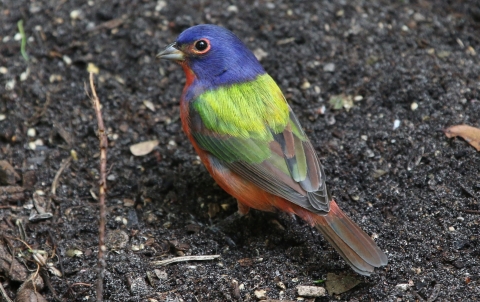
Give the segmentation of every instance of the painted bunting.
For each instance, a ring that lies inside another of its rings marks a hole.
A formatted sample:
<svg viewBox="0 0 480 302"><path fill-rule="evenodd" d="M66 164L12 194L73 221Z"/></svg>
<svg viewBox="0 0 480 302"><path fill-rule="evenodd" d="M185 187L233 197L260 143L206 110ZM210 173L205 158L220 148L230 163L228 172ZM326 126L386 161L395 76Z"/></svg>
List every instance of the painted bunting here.
<svg viewBox="0 0 480 302"><path fill-rule="evenodd" d="M252 208L264 211L278 210L297 215L319 230L327 240L356 272L362 275L370 275L376 267L387 265L387 257L367 234L342 212L327 190L325 182L326 176L313 147L277 84L266 72L254 55L231 31L215 25L199 25L190 28L181 33L176 41L156 56L179 63L186 74L186 81L180 101L181 118L183 129L206 168L221 188L237 199L239 214L245 214Z"/></svg>

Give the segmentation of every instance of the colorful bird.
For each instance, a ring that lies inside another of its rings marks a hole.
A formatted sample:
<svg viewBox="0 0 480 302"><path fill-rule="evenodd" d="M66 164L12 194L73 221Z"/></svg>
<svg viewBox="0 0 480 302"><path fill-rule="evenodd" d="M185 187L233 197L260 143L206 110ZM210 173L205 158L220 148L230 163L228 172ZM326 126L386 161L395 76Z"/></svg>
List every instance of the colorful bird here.
<svg viewBox="0 0 480 302"><path fill-rule="evenodd" d="M210 174L223 189L237 199L239 214L246 214L250 208L265 211L280 210L300 217L320 231L328 241L354 270L361 275L370 275L376 267L387 265L387 257L367 234L343 213L328 193L325 182L326 176L313 147L277 84L266 72L254 55L231 31L215 25L200 25L189 28L180 34L177 41L158 54L158 58L176 61L181 65L186 75L186 81L180 101L180 110L183 129Z"/></svg>

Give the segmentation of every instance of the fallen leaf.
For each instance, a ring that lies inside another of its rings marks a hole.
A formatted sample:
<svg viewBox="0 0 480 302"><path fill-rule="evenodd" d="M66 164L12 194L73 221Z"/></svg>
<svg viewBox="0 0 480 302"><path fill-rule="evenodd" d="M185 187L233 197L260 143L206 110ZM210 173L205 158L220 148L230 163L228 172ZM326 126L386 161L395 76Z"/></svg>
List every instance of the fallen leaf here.
<svg viewBox="0 0 480 302"><path fill-rule="evenodd" d="M448 138L459 136L463 138L465 140L471 145L478 151L480 151L480 129L471 126L465 125L456 125L448 128L444 130L443 131Z"/></svg>
<svg viewBox="0 0 480 302"><path fill-rule="evenodd" d="M152 141L147 141L135 144L130 146L130 150L133 155L136 156L143 156L148 154L159 144L159 140L150 140Z"/></svg>
<svg viewBox="0 0 480 302"><path fill-rule="evenodd" d="M343 293L353 288L361 282L356 275L350 274L340 274L328 273L326 278L325 287L329 294L330 295Z"/></svg>

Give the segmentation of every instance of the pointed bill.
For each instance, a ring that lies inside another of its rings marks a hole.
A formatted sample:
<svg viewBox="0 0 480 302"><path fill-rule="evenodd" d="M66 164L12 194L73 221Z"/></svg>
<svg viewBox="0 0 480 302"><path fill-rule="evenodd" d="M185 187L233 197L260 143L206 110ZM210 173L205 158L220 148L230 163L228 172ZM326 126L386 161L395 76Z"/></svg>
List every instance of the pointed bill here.
<svg viewBox="0 0 480 302"><path fill-rule="evenodd" d="M160 59L163 59L177 61L183 61L185 57L184 58L184 53L176 47L176 43L172 43L165 49L159 53L158 53L156 57Z"/></svg>

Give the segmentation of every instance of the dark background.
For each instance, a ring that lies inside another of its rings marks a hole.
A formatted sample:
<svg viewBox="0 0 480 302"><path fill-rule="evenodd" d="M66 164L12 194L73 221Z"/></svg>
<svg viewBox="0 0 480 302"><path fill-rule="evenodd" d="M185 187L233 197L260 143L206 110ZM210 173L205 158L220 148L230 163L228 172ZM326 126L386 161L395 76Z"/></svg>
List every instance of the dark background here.
<svg viewBox="0 0 480 302"><path fill-rule="evenodd" d="M0 76L0 113L6 116L0 123L0 158L9 161L24 179L25 199L2 203L13 207L0 209L0 230L4 235L19 237L14 221L23 220L29 245L51 252L54 241L60 255L50 260L59 270L62 264L65 278L50 277L57 294L67 301L94 301L94 286L70 286L77 282L95 284L98 206L89 191L97 191L99 151L94 111L84 91L89 62L98 66L97 87L110 140L108 154L109 180L107 229L129 239L108 252L104 299L111 301L146 301L147 297L163 301L230 301L238 298L231 281L240 283L240 300L255 301L254 290L265 289L269 298L296 300L296 285L312 285L313 280L325 279L327 273L351 272L349 267L315 230L301 222L273 213L252 212L249 216L225 226L226 237L208 228L236 211L236 202L213 183L181 130L178 101L185 78L180 67L168 62L158 62L154 57L183 30L198 23L216 23L233 31L253 50L261 49L268 54L260 62L283 90L320 156L328 177L328 185L341 208L369 234L388 255L390 264L368 278L358 277L362 283L346 293L317 299L317 301L461 301L475 301L479 295L479 215L464 210L478 211L480 159L478 152L461 139L447 139L440 130L451 125L464 123L479 127L480 107L480 7L477 1L339 1L88 1L2 1L0 5L0 65L6 68ZM54 175L73 148L79 156L62 174L51 210L53 218L39 222L28 222L30 211L20 206L30 203L33 191L42 190L49 196ZM191 255L221 254L220 260L174 264L156 269L167 279L146 278L155 268L150 262L182 254ZM329 98L341 94L364 97L348 111L331 109ZM130 144L158 138L159 146L149 155L134 158L129 151ZM20 41L14 40L19 19L24 19L29 62L20 55ZM0 277L11 298L20 284ZM45 144L33 152L27 146L38 138ZM72 248L84 253L74 258L66 256ZM144 100L152 101L156 108L154 112L145 107ZM45 289L40 292L50 301L54 301L50 290ZM28 128L36 129L36 138L27 137ZM26 247L13 241L18 253ZM402 292L396 285L411 284ZM401 121L398 129L393 129L395 119ZM278 281L285 283L285 291L277 286ZM410 109L415 101L419 109ZM28 77L20 76L28 69Z"/></svg>

